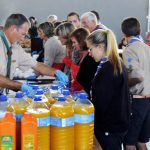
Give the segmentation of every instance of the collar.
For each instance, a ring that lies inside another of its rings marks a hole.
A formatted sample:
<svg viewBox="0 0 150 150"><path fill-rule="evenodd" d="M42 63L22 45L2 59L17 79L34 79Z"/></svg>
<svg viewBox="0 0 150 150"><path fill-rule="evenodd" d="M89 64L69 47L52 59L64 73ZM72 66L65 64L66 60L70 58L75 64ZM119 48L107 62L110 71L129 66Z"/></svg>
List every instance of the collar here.
<svg viewBox="0 0 150 150"><path fill-rule="evenodd" d="M97 25L94 29L93 31L100 29L104 29L99 25Z"/></svg>
<svg viewBox="0 0 150 150"><path fill-rule="evenodd" d="M139 35L138 35L134 37L129 40L128 45L138 41L143 42L144 42L143 38Z"/></svg>
<svg viewBox="0 0 150 150"><path fill-rule="evenodd" d="M6 32L3 32L6 39L9 47L13 46L12 45L8 39L5 33Z"/></svg>

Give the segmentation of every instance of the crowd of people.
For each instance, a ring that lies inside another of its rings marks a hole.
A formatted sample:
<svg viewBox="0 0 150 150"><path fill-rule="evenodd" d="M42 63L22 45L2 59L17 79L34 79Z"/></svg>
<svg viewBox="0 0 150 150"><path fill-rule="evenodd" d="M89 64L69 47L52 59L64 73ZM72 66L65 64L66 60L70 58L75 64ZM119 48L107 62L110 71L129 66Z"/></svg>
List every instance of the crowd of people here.
<svg viewBox="0 0 150 150"><path fill-rule="evenodd" d="M118 53L118 46L115 35L112 30L101 23L99 13L93 10L82 14L81 17L77 12L72 12L68 14L65 21L59 21L57 15L49 15L46 22L44 22L38 25L35 17L30 17L29 20L22 14L11 14L7 19L3 28L0 33L0 47L1 51L0 60L0 93L4 93L4 89L19 90L24 92L31 91L32 87L30 85L12 80L17 67L24 71L30 68L32 68L37 76L40 74L50 76L54 76L73 91L85 90L89 98L94 105L95 109L94 133L103 150L121 150L122 146L126 150L146 150L146 143L149 142L150 136L150 48L144 41L140 34L141 32L141 28L140 23L137 18L132 17L124 19L120 25L123 33L123 39L120 48L123 48L122 59ZM31 54L27 54L23 49L20 44L25 38L31 39ZM32 57L35 53L39 55L36 61Z"/></svg>

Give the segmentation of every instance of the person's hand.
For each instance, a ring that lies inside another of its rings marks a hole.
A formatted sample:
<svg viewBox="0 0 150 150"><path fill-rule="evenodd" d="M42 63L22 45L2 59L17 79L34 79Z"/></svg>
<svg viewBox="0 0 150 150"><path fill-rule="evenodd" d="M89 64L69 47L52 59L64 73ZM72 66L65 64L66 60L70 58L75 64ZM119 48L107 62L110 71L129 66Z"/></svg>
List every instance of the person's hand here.
<svg viewBox="0 0 150 150"><path fill-rule="evenodd" d="M68 83L68 76L66 74L59 70L57 70L55 74L58 80L61 82L65 85Z"/></svg>
<svg viewBox="0 0 150 150"><path fill-rule="evenodd" d="M25 93L28 93L32 91L33 90L31 86L25 83L23 83L21 87L21 91Z"/></svg>

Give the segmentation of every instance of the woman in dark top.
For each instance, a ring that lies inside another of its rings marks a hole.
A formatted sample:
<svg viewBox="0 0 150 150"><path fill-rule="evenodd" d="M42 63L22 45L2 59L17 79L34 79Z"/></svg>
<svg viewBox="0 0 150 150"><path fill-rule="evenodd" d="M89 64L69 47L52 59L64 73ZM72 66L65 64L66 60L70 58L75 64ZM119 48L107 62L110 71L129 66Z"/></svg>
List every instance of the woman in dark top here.
<svg viewBox="0 0 150 150"><path fill-rule="evenodd" d="M90 56L88 54L88 50L86 42L86 38L88 37L89 33L85 28L78 28L72 32L70 36L72 41L72 45L76 51L78 51L80 55L79 54L80 58L77 64L72 64L71 69L73 75L73 72L77 72L75 74L78 76L74 77L73 78L72 83L73 87L75 90L79 90L84 89L89 95L91 86L91 80L93 79L96 69L95 63L94 59Z"/></svg>
<svg viewBox="0 0 150 150"><path fill-rule="evenodd" d="M88 50L86 42L86 38L88 37L89 33L85 28L78 28L72 32L70 36L72 41L72 46L77 50L75 51L79 51L80 57L79 61L75 64L78 66L80 66L78 71L77 72L76 80L80 85L77 84L78 86L79 87L75 89L81 89L80 84L82 87L88 94L90 97L91 82L93 78L96 71L96 70L98 63L96 63L92 57L88 55ZM73 71L73 68L72 69Z"/></svg>
<svg viewBox="0 0 150 150"><path fill-rule="evenodd" d="M111 30L97 30L91 33L87 39L87 45L89 48L90 54L96 62L99 62L92 84L92 101L95 107L95 135L101 145L103 150L121 150L121 146L124 137L127 131L129 123L129 97L128 90L127 73L125 68L117 52L117 45L115 37Z"/></svg>

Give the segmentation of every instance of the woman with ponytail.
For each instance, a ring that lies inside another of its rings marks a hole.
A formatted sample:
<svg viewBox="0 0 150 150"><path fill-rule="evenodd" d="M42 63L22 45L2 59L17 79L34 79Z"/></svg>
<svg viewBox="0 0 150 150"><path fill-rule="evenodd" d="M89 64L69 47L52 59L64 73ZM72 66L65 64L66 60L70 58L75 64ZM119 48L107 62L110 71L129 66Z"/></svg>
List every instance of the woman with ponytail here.
<svg viewBox="0 0 150 150"><path fill-rule="evenodd" d="M129 121L129 100L127 72L118 53L118 49L116 39L114 33L110 30L101 30L101 29L93 32L88 36L87 41L87 45L89 49L89 54L93 57L96 62L99 62L92 84L92 101L95 107L95 135L101 146L103 150L121 150L121 146L123 142L124 137L128 129Z"/></svg>

